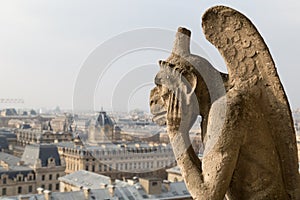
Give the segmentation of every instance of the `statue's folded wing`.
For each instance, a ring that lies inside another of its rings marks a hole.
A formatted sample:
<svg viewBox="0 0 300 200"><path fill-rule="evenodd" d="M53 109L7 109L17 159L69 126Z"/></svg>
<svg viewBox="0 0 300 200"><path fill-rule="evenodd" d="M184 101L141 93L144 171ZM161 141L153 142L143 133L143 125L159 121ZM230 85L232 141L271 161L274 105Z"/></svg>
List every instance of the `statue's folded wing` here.
<svg viewBox="0 0 300 200"><path fill-rule="evenodd" d="M223 6L217 6L209 9L203 16L202 26L206 37L219 51L225 60L227 66L229 77L229 85L237 91L240 91L256 98L260 98L261 103L264 104L263 112L265 116L269 118L269 130L275 143L276 148L276 152L279 156L282 175L286 189L291 196L294 196L298 186L299 177L297 177L298 171L298 165L296 141L291 113L287 98L277 73L274 62L266 45L263 39L250 20L236 10Z"/></svg>

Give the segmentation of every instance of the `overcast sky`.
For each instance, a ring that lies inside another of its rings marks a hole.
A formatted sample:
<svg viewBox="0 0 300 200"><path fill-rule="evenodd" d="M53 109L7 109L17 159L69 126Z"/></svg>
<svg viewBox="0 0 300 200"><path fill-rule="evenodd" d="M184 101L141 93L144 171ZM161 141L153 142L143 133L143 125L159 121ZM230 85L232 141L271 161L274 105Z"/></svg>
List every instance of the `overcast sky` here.
<svg viewBox="0 0 300 200"><path fill-rule="evenodd" d="M58 105L62 108L72 108L74 86L81 69L91 53L100 45L116 36L128 31L146 28L158 28L163 30L176 31L177 27L182 26L189 28L192 32L192 39L200 45L205 51L205 55L219 70L226 71L222 58L214 48L204 38L201 27L201 17L205 10L214 5L221 4L233 7L248 16L259 30L270 49L291 105L293 109L300 107L300 95L299 91L300 81L299 54L300 38L300 2L295 0L237 1L171 0L88 0L58 0L30 1L0 0L0 7L0 98L22 98L26 102L18 107L28 107L38 108L42 107L53 108ZM133 53L127 56L122 55L120 59L111 60L114 69L104 77L95 86L95 92L96 110L103 106L107 110L111 109L111 99L117 96L113 101L120 105L127 105L126 109L141 108L148 111L148 92L152 86L147 79L152 80L158 68L156 64L158 59L164 58L169 54L163 51L150 50ZM119 83L126 84L122 78L136 68L145 70L133 73L141 73L141 77L148 75L144 84L140 83L130 91L130 97L125 100L112 93ZM0 104L0 108L7 106L18 106L13 104ZM115 82L113 86L109 85L109 80ZM171 48L172 40L168 41ZM119 68L122 73L117 74Z"/></svg>

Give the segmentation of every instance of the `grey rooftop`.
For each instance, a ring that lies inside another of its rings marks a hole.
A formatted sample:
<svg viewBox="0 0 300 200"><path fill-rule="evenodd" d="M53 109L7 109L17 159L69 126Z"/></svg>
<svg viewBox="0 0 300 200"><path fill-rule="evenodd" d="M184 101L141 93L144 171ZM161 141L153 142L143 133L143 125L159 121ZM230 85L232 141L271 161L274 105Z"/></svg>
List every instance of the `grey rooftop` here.
<svg viewBox="0 0 300 200"><path fill-rule="evenodd" d="M47 166L48 160L49 158L53 158L55 161L56 166L60 166L61 164L61 162L57 147L57 146L50 144L35 144L31 145L26 145L24 152L21 159L26 164L33 166L39 158L41 160L41 164L43 168L44 167Z"/></svg>
<svg viewBox="0 0 300 200"><path fill-rule="evenodd" d="M83 188L84 187L91 189L99 189L101 185L107 185L111 184L110 178L109 177L98 174L83 170L79 170L79 171L74 172L65 176L59 178L60 181L65 182L74 186L81 187Z"/></svg>

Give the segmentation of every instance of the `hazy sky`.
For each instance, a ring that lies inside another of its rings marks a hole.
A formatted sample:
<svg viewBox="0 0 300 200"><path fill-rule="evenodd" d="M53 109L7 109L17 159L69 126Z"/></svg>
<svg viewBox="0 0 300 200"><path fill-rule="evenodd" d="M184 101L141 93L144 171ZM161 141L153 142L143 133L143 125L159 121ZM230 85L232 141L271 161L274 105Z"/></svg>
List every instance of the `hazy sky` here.
<svg viewBox="0 0 300 200"><path fill-rule="evenodd" d="M259 1L237 1L171 0L105 0L91 0L87 1L79 0L60 0L30 1L0 0L0 70L1 74L0 91L0 98L24 98L25 104L19 106L38 108L43 107L53 108L58 105L62 108L72 108L74 86L81 68L91 53L104 42L122 33L133 30L152 27L176 32L177 27L182 26L189 28L192 32L192 39L198 43L205 51L208 58L219 70L225 71L226 67L216 49L205 40L201 27L201 17L205 10L211 6L219 4L230 6L240 11L249 17L259 30L270 49L291 105L294 109L300 107L300 95L299 91L300 81L300 69L298 64L300 40L300 2L295 0ZM166 58L167 52L152 49L132 53L128 55L123 55L118 59L111 60L112 71L102 78L95 87L96 110L102 106L106 109L111 109L112 97L115 105L126 105L130 109L135 107L148 109L148 92L152 86L150 81L158 69L156 64L158 59ZM145 83L137 83L136 87L132 86L129 97L125 99L114 94L115 88L131 81L130 77L125 77L133 71L136 74L141 73L141 77L145 77ZM0 104L0 108L7 106L18 106L11 104ZM167 40L167 45L172 46L172 40ZM110 86L109 81L115 83ZM112 48L119 49L114 45Z"/></svg>

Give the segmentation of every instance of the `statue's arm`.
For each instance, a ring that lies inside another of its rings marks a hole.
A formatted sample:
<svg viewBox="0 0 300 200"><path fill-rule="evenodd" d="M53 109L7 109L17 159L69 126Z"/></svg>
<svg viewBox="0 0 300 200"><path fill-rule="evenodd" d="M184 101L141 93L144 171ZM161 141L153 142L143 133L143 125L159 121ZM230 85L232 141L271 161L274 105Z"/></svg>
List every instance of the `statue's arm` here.
<svg viewBox="0 0 300 200"><path fill-rule="evenodd" d="M216 200L223 199L229 186L235 167L238 157L240 144L243 140L238 129L240 121L239 118L240 113L235 103L227 105L227 112L224 119L229 121L223 121L213 120L220 118L221 113L224 108L220 108L221 105L217 104L212 107L207 131L208 137L217 137L215 138L208 139L208 144L212 145L208 152L204 156L202 164L192 148L188 135L188 130L185 131L168 126L168 132L178 165L181 169L182 174L188 189L194 199L201 199L205 200L209 199ZM177 115L173 111L173 117ZM213 139L215 142L210 143ZM231 119L227 118L231 115ZM174 107L173 110L177 110Z"/></svg>

